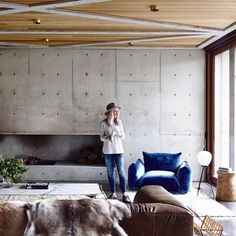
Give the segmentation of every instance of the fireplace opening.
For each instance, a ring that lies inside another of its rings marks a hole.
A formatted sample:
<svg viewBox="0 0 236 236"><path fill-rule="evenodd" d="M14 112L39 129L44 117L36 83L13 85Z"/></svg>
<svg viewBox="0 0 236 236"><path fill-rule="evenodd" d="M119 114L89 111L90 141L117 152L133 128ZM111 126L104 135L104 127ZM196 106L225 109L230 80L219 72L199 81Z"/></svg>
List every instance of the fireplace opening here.
<svg viewBox="0 0 236 236"><path fill-rule="evenodd" d="M99 135L0 135L0 152L6 157L14 156L23 158L26 165L81 165L104 166L105 162L102 153L102 143L100 140Z"/></svg>

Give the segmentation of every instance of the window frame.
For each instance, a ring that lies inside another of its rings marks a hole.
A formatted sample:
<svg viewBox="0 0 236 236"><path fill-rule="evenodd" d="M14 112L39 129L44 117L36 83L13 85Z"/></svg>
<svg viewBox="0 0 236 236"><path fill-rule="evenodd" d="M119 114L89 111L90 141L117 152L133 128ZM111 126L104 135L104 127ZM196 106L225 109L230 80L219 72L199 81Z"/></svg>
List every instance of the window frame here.
<svg viewBox="0 0 236 236"><path fill-rule="evenodd" d="M214 99L215 93L214 89L215 83L214 77L215 79L215 69L214 71L215 63L215 56L225 51L235 47L236 45L236 30L235 30L230 33L204 48L206 55L206 91L205 89L206 97L205 95L206 101L206 108L205 106L206 114L206 122L205 120L206 130L205 136L206 142L206 149L212 153L213 158L211 164L209 165L207 174L210 182L216 185L217 181L217 179L213 176L214 162L214 139L215 135L214 124L215 117L214 104L215 100Z"/></svg>

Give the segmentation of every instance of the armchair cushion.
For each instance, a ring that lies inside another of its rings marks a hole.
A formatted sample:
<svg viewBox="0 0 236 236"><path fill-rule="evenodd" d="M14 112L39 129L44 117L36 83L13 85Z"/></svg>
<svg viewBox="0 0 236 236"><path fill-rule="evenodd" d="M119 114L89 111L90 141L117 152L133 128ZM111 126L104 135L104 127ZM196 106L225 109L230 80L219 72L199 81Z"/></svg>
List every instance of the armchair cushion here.
<svg viewBox="0 0 236 236"><path fill-rule="evenodd" d="M142 160L140 159L137 160L129 166L128 171L128 184L130 189L136 189L138 188L138 184L140 179L144 174L145 172L144 168L144 164Z"/></svg>
<svg viewBox="0 0 236 236"><path fill-rule="evenodd" d="M182 153L170 154L172 153L153 153L143 152L144 161L145 171L146 172L154 170L162 170L171 171L175 172L178 167L180 163L180 157Z"/></svg>
<svg viewBox="0 0 236 236"><path fill-rule="evenodd" d="M144 174L140 180L139 185L139 186L152 185L158 185L162 186L169 191L174 192L178 192L179 186L178 181L174 172L170 171L162 171L158 170L156 171L149 171Z"/></svg>

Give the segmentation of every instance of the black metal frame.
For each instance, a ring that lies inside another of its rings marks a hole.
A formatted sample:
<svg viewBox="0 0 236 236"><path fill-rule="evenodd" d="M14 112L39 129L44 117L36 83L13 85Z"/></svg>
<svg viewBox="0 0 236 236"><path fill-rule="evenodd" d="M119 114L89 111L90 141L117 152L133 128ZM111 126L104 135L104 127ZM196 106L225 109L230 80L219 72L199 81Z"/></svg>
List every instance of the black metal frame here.
<svg viewBox="0 0 236 236"><path fill-rule="evenodd" d="M199 195L199 192L201 188L200 187L202 182L202 178L203 176L204 170L207 170L207 166L202 166L202 169L199 183L198 187L197 196ZM211 184L208 185L210 185L213 196L214 199L215 197L215 195ZM208 183L210 182L208 181L207 181Z"/></svg>

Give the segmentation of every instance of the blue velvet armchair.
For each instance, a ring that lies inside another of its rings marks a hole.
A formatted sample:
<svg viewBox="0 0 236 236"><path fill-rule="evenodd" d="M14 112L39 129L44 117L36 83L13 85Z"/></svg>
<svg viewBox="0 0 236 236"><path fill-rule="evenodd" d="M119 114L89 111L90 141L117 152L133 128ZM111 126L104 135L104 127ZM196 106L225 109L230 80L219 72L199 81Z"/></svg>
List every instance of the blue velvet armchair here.
<svg viewBox="0 0 236 236"><path fill-rule="evenodd" d="M151 153L143 152L144 162L140 159L137 160L129 166L128 171L128 184L130 189L133 190L137 189L145 185L159 185L165 188L167 191L177 193L185 193L189 191L191 186L192 180L192 171L190 166L187 161L180 163L180 159L181 153L172 154L166 153Z"/></svg>

